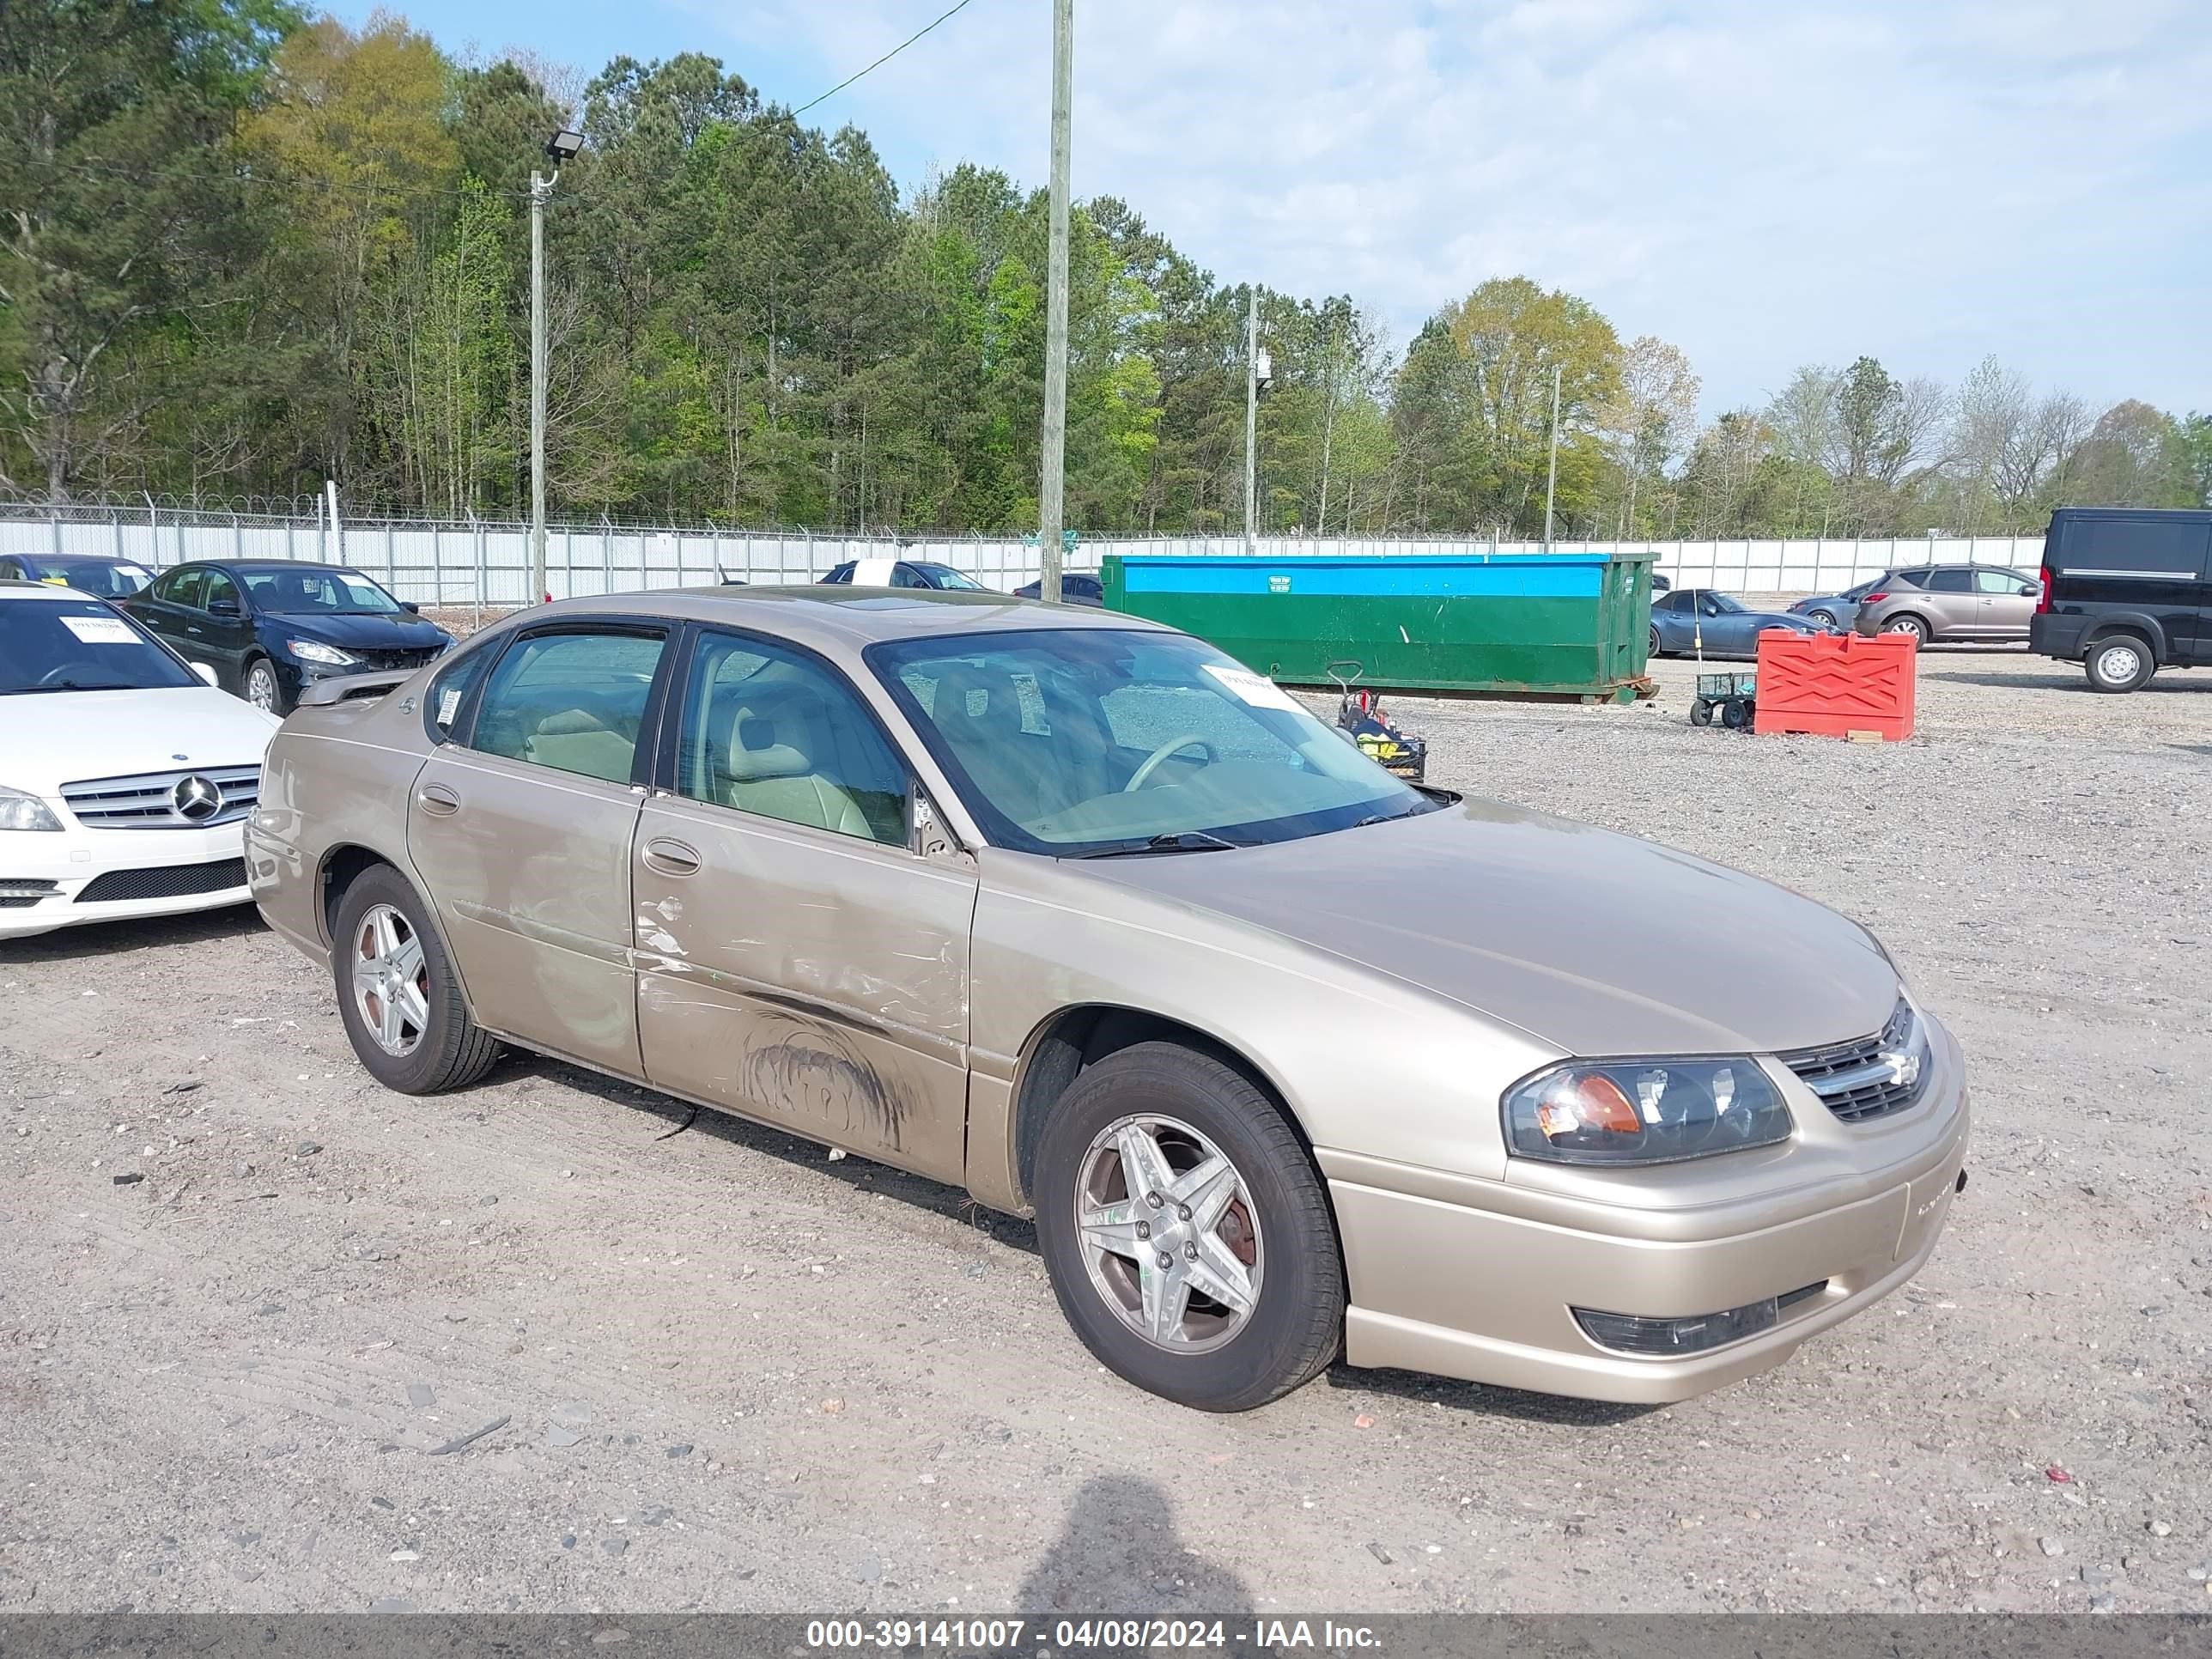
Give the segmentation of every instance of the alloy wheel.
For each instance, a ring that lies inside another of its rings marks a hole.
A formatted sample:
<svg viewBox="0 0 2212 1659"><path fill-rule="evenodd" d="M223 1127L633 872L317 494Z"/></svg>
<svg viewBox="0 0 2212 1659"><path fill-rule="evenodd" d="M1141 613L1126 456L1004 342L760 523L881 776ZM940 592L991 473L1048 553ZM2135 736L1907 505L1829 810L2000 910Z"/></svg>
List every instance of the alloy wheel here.
<svg viewBox="0 0 2212 1659"><path fill-rule="evenodd" d="M379 903L364 911L352 934L351 982L356 1009L365 1031L384 1053L399 1059L412 1054L423 1040L428 1022L428 975L422 944L404 915L390 904Z"/></svg>
<svg viewBox="0 0 2212 1659"><path fill-rule="evenodd" d="M246 700L254 707L273 714L276 712L278 689L273 671L264 663L257 663L249 672L246 682Z"/></svg>
<svg viewBox="0 0 2212 1659"><path fill-rule="evenodd" d="M1264 1262L1261 1229L1249 1188L1236 1167L1204 1135L1179 1120L1157 1115L1120 1118L1094 1136L1081 1162L1073 1194L1074 1218L1090 1283L1123 1325L1149 1344L1174 1352L1194 1353L1220 1347L1246 1326L1259 1302Z"/></svg>

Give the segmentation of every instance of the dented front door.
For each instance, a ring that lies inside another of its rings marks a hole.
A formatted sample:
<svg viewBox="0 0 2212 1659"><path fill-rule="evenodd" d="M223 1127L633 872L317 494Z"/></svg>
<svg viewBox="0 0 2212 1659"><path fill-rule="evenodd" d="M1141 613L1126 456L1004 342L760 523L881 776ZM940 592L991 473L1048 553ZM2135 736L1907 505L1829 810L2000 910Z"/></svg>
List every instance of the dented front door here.
<svg viewBox="0 0 2212 1659"><path fill-rule="evenodd" d="M633 874L640 1030L647 1073L653 1083L898 1166L957 1183L963 1175L969 939L977 880L966 863L922 858L902 845L887 844L660 793L645 805L637 831Z"/></svg>

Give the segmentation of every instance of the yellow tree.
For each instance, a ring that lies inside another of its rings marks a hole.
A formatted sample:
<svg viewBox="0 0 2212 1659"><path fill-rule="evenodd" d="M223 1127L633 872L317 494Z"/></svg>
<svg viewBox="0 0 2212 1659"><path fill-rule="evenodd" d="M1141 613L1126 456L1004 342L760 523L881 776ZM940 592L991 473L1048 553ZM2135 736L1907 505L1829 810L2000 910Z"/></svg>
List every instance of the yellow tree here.
<svg viewBox="0 0 2212 1659"><path fill-rule="evenodd" d="M451 69L431 40L390 15L377 13L358 35L327 16L291 35L276 57L268 103L246 125L249 152L288 197L288 246L282 252L283 301L297 307L325 349L327 392L321 435L328 465L344 474L355 417L345 388L362 385L371 296L416 261L416 247L447 214L459 168L459 152L443 120Z"/></svg>

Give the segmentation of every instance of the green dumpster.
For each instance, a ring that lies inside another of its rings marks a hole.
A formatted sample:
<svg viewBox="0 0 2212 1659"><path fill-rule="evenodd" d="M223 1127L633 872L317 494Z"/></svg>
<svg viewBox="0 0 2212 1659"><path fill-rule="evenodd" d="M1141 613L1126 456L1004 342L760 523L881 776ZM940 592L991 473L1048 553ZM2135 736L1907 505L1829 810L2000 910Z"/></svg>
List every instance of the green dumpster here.
<svg viewBox="0 0 2212 1659"><path fill-rule="evenodd" d="M1249 666L1285 684L1321 686L1356 664L1361 684L1389 689L1510 695L1627 698L1645 691L1651 561L1650 554L1476 555L1401 556L1106 556L1102 573L1106 607L1169 624L1204 639Z"/></svg>

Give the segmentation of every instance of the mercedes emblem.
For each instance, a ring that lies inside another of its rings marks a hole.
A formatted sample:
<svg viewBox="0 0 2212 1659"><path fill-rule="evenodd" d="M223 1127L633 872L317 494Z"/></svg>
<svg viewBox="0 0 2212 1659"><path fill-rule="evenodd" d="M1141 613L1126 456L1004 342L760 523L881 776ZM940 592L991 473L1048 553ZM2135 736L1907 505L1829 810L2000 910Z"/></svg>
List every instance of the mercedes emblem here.
<svg viewBox="0 0 2212 1659"><path fill-rule="evenodd" d="M193 823L204 822L218 812L222 805L221 791L214 782L204 776L194 775L180 779L172 792L172 807L179 817Z"/></svg>

